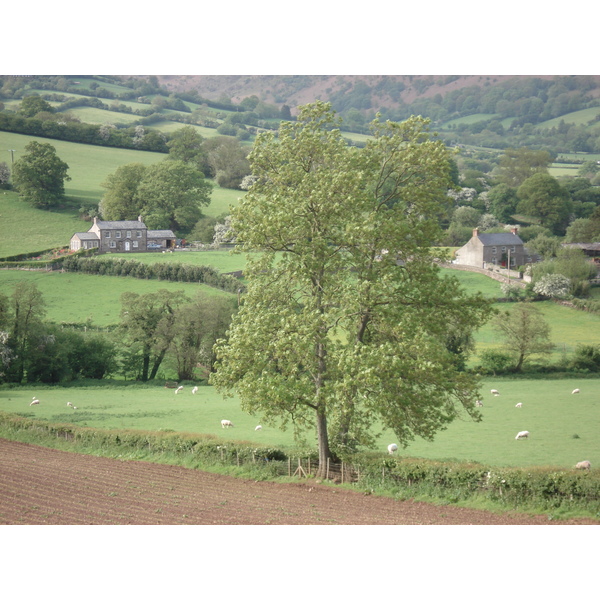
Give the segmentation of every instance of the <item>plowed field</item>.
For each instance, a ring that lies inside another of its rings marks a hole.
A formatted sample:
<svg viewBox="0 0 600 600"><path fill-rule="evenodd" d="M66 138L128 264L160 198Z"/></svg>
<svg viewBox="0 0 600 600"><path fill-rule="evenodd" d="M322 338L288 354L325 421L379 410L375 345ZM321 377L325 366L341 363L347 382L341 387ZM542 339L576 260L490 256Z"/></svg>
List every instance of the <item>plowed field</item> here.
<svg viewBox="0 0 600 600"><path fill-rule="evenodd" d="M495 525L599 524L594 520L550 521L544 516L532 517L519 514L499 514L451 506L436 506L423 503L371 496L359 492L307 482L285 484L246 480L173 466L136 461L127 461L77 454L0 439L0 524L107 525L112 524L155 525L264 525L353 524L378 525L478 524Z"/></svg>

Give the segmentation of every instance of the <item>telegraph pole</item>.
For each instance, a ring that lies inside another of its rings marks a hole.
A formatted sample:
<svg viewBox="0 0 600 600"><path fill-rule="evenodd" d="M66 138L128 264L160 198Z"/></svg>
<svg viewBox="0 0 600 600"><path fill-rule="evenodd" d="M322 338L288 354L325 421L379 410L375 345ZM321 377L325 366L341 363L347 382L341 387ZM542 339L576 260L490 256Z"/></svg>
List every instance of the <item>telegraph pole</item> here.
<svg viewBox="0 0 600 600"><path fill-rule="evenodd" d="M12 149L10 149L7 151L11 153L11 164L14 164L14 152L16 152L16 150Z"/></svg>

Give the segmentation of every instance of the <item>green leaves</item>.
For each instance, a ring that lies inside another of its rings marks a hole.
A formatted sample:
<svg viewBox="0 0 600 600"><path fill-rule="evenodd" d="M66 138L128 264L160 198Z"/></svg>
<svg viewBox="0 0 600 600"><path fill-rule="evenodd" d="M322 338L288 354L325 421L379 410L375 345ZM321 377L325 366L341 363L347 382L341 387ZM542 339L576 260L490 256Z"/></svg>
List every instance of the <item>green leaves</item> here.
<svg viewBox="0 0 600 600"><path fill-rule="evenodd" d="M374 138L362 149L347 146L336 126L340 123L327 103L317 102L302 108L296 123L282 123L277 138L271 134L259 135L249 158L255 182L232 213L232 226L247 253L247 293L225 340L217 346L217 371L211 381L222 389L236 389L245 409L290 418L298 429L316 416L321 462L330 455L330 438L338 449L374 443L368 428L376 420L395 431L401 444L418 434L429 439L462 409L475 418L476 383L458 371L449 340L458 331L463 338L489 316L489 304L480 297L468 298L451 278L440 279L431 247L440 237L437 219L447 201L446 191L450 183L450 158L442 143L428 139L425 120L415 117L404 123L373 123Z"/></svg>

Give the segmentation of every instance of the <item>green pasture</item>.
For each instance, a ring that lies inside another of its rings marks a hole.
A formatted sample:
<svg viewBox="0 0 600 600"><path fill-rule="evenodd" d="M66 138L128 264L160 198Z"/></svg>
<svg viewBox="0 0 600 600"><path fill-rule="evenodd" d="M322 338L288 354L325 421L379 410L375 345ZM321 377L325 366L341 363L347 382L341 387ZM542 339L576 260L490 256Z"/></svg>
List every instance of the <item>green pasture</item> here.
<svg viewBox="0 0 600 600"><path fill-rule="evenodd" d="M594 120L600 113L600 107L597 106L576 111L537 124L536 127L545 128L559 127L561 121L567 124L583 125L587 125L591 122L593 122L592 126L598 126L599 122Z"/></svg>
<svg viewBox="0 0 600 600"><path fill-rule="evenodd" d="M43 251L51 248L68 246L72 235L79 231L87 231L90 227L91 223L82 221L75 212L60 211L54 212L38 209L26 202L20 200L17 193L13 192L0 190L0 257L6 257L28 252Z"/></svg>
<svg viewBox="0 0 600 600"><path fill-rule="evenodd" d="M182 263L194 266L210 266L222 273L229 273L235 271L243 270L246 265L245 254L234 254L228 250L203 250L201 251L190 251L172 252L142 253L133 255L124 253L106 254L97 257L98 260L110 260L111 258L134 259L145 264L164 263Z"/></svg>
<svg viewBox="0 0 600 600"><path fill-rule="evenodd" d="M567 468L582 460L589 460L596 465L600 464L600 443L598 436L600 421L600 379L575 379L547 381L485 379L482 384L483 406L480 410L483 420L477 423L466 417L455 421L431 442L419 439L399 451L399 455L432 459L473 461L492 466L515 466L552 465ZM186 385L181 393L159 386L117 385L94 387L24 387L0 390L0 410L28 417L85 427L155 431L162 430L216 435L222 440L242 440L286 448L296 446L292 430L281 431L277 426L266 425L260 418L242 412L237 398L224 399L212 386L201 386L196 396L191 393L192 385ZM397 442L393 433L387 429L378 441L377 450L385 454L388 443ZM523 430L530 431L530 439L514 440L516 433ZM230 419L234 424L233 429L221 429L220 419ZM315 436L309 432L306 442L315 448ZM494 398L488 391L493 388L500 390L500 396ZM28 406L34 396L40 399L40 405ZM571 391L577 387L581 389L581 394L572 395ZM76 410L68 408L67 401L77 406ZM254 431L257 424L262 424L262 431ZM520 401L523 408L514 407Z"/></svg>
<svg viewBox="0 0 600 600"><path fill-rule="evenodd" d="M0 288L5 295L10 295L16 284L22 281L35 283L43 296L47 311L46 320L58 323L85 323L89 320L90 324L99 327L106 327L118 324L121 307L120 298L124 292L134 292L140 294L153 293L161 289L172 291L182 290L191 298L200 292L208 296L215 295L226 295L227 293L215 288L202 284L139 279L128 277L104 276L83 274L39 271L5 270L0 268Z"/></svg>
<svg viewBox="0 0 600 600"><path fill-rule="evenodd" d="M15 161L24 154L26 145L30 142L48 143L55 147L57 156L69 165L68 174L72 179L65 182L65 194L81 204L98 204L105 190L101 186L108 176L113 173L122 165L135 162L150 165L165 159L167 154L153 152L89 145L6 132L2 131L0 135L0 156L5 155L10 158L7 149L15 149ZM63 243L68 244L69 239Z"/></svg>
<svg viewBox="0 0 600 600"><path fill-rule="evenodd" d="M136 114L108 110L86 106L82 106L69 109L69 113L78 118L83 122L93 124L105 124L124 125L129 126L134 122L139 120L140 116Z"/></svg>
<svg viewBox="0 0 600 600"><path fill-rule="evenodd" d="M571 356L578 345L584 344L588 345L600 343L600 315L574 309L557 304L551 301L544 301L534 303L550 327L550 341L555 344L554 352L546 359L556 363L562 356ZM495 331L491 321L482 326L474 335L478 354L481 350L493 349L502 349L502 338ZM516 304L512 303L497 303L493 306L500 311L511 311ZM539 356L533 356L534 362L538 362Z"/></svg>

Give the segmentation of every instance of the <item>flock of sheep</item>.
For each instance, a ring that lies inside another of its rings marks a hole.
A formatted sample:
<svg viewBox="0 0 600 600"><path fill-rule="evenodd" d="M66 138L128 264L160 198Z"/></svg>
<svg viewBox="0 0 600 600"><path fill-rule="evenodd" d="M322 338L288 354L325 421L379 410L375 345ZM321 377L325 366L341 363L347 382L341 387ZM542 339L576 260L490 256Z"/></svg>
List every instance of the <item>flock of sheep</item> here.
<svg viewBox="0 0 600 600"><path fill-rule="evenodd" d="M591 469L591 463L587 459L576 464L574 468L587 470ZM524 430L517 433L514 440L524 439L528 439L530 435L529 431ZM230 420L224 419L220 421L222 429L234 427L233 423ZM390 443L387 448L389 454L392 455L398 451L398 445L394 443ZM41 401L34 396L30 405L30 406L39 404ZM492 389L491 394L495 397L501 395L497 389ZM184 390L184 386L178 386L175 391L176 395ZM192 394L196 394L199 388L196 385L192 390ZM572 394L579 394L581 389L577 388L572 391ZM263 430L261 425L257 425L254 430L257 431ZM476 401L476 406L482 407L483 403L479 400ZM71 402L67 402L67 406L72 408L77 409ZM520 402L515 405L516 408L522 408L522 403Z"/></svg>
<svg viewBox="0 0 600 600"><path fill-rule="evenodd" d="M587 470L591 469L591 463L587 459L576 464L574 468ZM514 440L524 439L528 439L530 435L529 431L524 430L517 433ZM393 443L387 446L388 454L393 455L398 449L397 444ZM493 389L490 391L493 397L501 396L497 389ZM476 407L482 407L483 403L479 400L476 400ZM576 388L570 393L575 394L580 394L580 389ZM515 405L516 408L522 408L523 404L520 402Z"/></svg>

